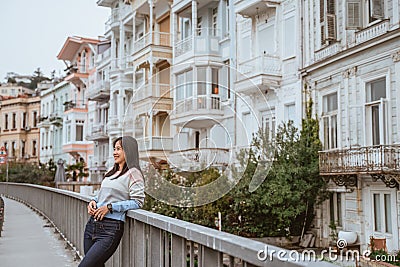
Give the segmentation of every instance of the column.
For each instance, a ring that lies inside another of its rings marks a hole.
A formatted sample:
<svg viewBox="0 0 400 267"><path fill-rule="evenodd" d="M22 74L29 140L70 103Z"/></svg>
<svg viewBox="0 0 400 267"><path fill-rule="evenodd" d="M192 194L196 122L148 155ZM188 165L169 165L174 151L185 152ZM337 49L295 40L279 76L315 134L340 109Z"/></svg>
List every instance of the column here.
<svg viewBox="0 0 400 267"><path fill-rule="evenodd" d="M400 20L400 16L399 12L400 12L399 8L400 2L399 4L399 0L392 0L393 10L393 26L394 24L395 28L399 28Z"/></svg>
<svg viewBox="0 0 400 267"><path fill-rule="evenodd" d="M170 40L173 51L173 60L174 62L174 58L176 54L175 43L176 45L178 38L177 40L178 34L177 35L178 29L178 21L177 16L175 12L171 12L171 18L172 22L170 26L171 38ZM173 61L172 63L173 66Z"/></svg>
<svg viewBox="0 0 400 267"><path fill-rule="evenodd" d="M192 41L193 42L192 47L193 51L196 51L195 42L195 38L197 26L197 19L198 21L197 14L197 2L196 0L192 0L192 38L193 36Z"/></svg>
<svg viewBox="0 0 400 267"><path fill-rule="evenodd" d="M400 143L400 104L399 106L400 100L400 50L399 50L392 54L392 58L394 63L395 69L394 77L392 78L395 82L396 102L396 109L397 129L393 129L392 133L396 133L397 136L393 136L393 137L392 141L396 143Z"/></svg>
<svg viewBox="0 0 400 267"><path fill-rule="evenodd" d="M120 42L119 53L120 57L119 62L120 66L119 64L120 69L124 69L125 67L125 51L124 47L125 41L125 26L121 20L120 33Z"/></svg>
<svg viewBox="0 0 400 267"><path fill-rule="evenodd" d="M258 48L257 39L257 20L255 17L251 17L251 43L252 41L251 48L251 58L255 58L258 52L257 46Z"/></svg>
<svg viewBox="0 0 400 267"><path fill-rule="evenodd" d="M149 135L148 134L149 142L149 146L152 150L153 146L153 141L152 136L154 135L153 130L153 110L150 110L149 114L148 112L148 121L149 119L148 127L149 127L148 131Z"/></svg>
<svg viewBox="0 0 400 267"><path fill-rule="evenodd" d="M115 69L116 65L116 42L115 35L113 31L111 31L111 49L110 47L111 51L111 68L114 69ZM67 99L66 100L67 102Z"/></svg>
<svg viewBox="0 0 400 267"><path fill-rule="evenodd" d="M154 7L153 0L148 0L149 7L150 11L150 16L149 14L150 19L149 32L149 43L152 43L153 41L153 33L154 35L153 31L154 17Z"/></svg>

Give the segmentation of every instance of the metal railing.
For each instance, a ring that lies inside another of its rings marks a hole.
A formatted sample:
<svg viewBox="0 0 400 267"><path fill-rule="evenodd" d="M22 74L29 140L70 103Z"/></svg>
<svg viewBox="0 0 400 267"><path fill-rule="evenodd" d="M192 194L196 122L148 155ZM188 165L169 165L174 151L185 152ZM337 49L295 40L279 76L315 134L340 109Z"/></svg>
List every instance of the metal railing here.
<svg viewBox="0 0 400 267"><path fill-rule="evenodd" d="M400 145L380 145L376 146L370 146L324 151L319 152L319 158L320 174L334 174L357 173L375 173L400 172Z"/></svg>
<svg viewBox="0 0 400 267"><path fill-rule="evenodd" d="M190 266L209 267L234 266L240 267L261 266L334 266L329 263L323 262L294 262L289 260L289 251L286 251L286 256L278 258L276 254L271 255L271 259L260 261L257 256L259 251L265 249L266 244L176 219L142 210L135 210L127 213L123 238L119 247L111 259L107 262L105 266L122 266L145 267L149 266L178 267ZM0 193L7 195L20 201L35 209L48 218L56 228L80 256L83 252L83 237L85 224L89 218L87 211L87 206L89 198L73 192L36 185L8 183L0 183ZM285 250L268 244L268 250L281 251Z"/></svg>

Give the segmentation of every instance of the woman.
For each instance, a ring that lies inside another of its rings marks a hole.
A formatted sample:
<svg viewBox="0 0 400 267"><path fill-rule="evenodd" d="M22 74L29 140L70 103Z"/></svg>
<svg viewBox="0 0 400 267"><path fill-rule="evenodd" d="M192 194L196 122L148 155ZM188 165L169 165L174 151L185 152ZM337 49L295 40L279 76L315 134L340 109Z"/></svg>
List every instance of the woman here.
<svg viewBox="0 0 400 267"><path fill-rule="evenodd" d="M133 138L129 136L125 136L116 139L113 144L114 150L113 154L115 163L112 169L106 173L100 189L98 195L91 200L87 207L88 212L91 216L85 227L84 240L84 248L85 256L78 267L92 267L104 266L104 263L113 255L119 244L123 234L125 217L128 210L142 208L144 200L144 179L139 164L139 158L137 141Z"/></svg>

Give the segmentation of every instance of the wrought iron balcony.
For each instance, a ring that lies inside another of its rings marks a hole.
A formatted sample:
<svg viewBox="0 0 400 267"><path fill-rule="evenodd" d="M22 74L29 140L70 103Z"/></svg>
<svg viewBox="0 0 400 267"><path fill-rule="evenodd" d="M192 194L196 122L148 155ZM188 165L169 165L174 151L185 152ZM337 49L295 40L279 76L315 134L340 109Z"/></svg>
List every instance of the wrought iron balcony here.
<svg viewBox="0 0 400 267"><path fill-rule="evenodd" d="M380 145L376 146L372 146L351 148L326 151L321 151L319 155L319 159L320 175L327 176L333 178L334 182L340 185L348 185L347 182L351 182L351 180L357 179L357 174L369 174L374 180L381 179L388 187L398 187L398 183L400 180L400 145Z"/></svg>

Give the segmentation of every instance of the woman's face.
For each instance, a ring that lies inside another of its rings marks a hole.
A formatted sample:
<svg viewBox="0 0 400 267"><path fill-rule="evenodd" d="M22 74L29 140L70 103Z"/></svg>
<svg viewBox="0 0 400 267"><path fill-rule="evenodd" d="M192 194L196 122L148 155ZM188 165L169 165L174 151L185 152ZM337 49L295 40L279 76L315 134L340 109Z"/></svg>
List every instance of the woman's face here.
<svg viewBox="0 0 400 267"><path fill-rule="evenodd" d="M115 163L120 165L125 163L125 154L121 144L121 141L118 141L115 145L113 154L115 162Z"/></svg>

